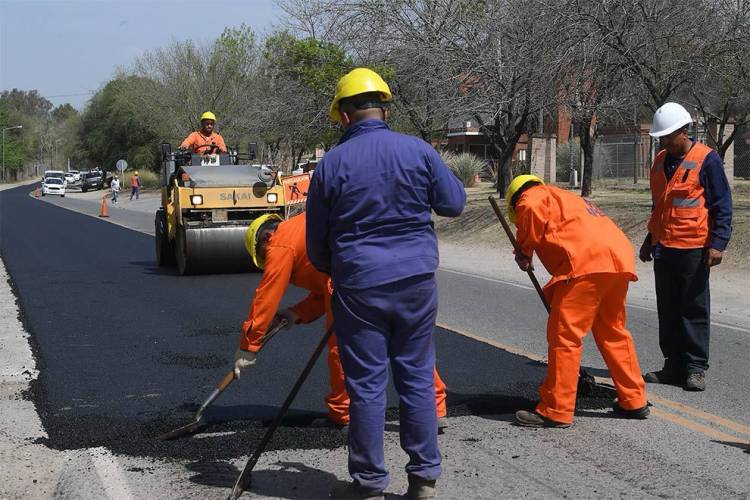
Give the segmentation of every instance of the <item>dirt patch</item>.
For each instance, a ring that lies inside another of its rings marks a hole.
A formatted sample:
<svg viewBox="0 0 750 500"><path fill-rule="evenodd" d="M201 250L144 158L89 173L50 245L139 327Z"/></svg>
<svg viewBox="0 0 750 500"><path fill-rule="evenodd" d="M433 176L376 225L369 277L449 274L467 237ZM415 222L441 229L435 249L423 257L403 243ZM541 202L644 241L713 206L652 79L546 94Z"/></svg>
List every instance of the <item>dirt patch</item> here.
<svg viewBox="0 0 750 500"><path fill-rule="evenodd" d="M488 202L488 196L497 194L490 183L482 183L467 190L467 204L463 214L456 218L434 217L435 227L440 239L470 247L475 246L511 247ZM591 199L622 228L637 248L646 234L646 227L651 208L651 197L646 185L629 186L621 185L596 188ZM724 263L750 270L750 181L736 180L733 191L733 232ZM501 208L505 207L504 200L501 200Z"/></svg>

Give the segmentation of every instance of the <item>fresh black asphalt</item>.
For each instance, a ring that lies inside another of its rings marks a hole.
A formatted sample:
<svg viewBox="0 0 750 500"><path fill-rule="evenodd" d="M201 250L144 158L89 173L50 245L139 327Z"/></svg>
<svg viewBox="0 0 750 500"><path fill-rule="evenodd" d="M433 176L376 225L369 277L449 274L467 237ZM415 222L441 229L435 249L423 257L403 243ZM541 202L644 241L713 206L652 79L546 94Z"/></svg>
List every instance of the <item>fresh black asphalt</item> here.
<svg viewBox="0 0 750 500"><path fill-rule="evenodd" d="M115 452L135 456L195 460L219 460L248 454L283 400L323 333L321 321L282 333L269 343L257 363L229 388L206 414L212 434L202 439L191 438L168 442L157 441L157 435L190 422L196 409L230 367L239 329L260 276L253 273L179 277L173 269L161 269L154 262L153 237L29 198L27 186L0 193L0 250L18 296L26 326L30 332L40 374L31 392L48 436L45 444L58 449L104 446ZM449 387L449 415L471 414L508 421L516 409L532 407L544 369L543 365L439 328L435 335L441 374ZM308 426L313 416L324 416L323 398L327 390L327 370L322 357L293 405L292 415L268 448L332 448L345 445L344 436L339 430ZM388 429L395 430L397 400L391 390ZM600 408L608 405L610 393L603 393L583 404ZM305 294L291 287L284 301L289 305Z"/></svg>

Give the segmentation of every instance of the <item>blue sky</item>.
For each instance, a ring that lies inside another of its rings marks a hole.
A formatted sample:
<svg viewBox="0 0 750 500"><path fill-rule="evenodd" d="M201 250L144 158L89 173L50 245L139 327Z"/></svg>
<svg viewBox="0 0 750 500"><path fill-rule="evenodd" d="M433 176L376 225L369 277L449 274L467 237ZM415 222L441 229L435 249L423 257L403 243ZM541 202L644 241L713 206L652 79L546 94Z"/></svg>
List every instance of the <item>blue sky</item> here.
<svg viewBox="0 0 750 500"><path fill-rule="evenodd" d="M227 26L237 26L244 23L260 33L268 32L280 19L282 13L272 0L174 0L170 1L112 0L43 1L31 0L0 0L0 91L15 88L27 90L36 89L56 105L69 102L80 110L93 92L111 78L116 68L129 66L137 55L168 44L172 39L206 41L213 40Z"/></svg>

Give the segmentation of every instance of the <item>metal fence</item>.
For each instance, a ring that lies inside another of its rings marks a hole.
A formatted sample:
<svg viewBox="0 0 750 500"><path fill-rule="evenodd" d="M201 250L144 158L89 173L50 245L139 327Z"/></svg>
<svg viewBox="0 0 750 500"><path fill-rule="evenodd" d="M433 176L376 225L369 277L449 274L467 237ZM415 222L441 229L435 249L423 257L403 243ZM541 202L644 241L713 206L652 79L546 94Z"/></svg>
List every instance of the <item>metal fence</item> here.
<svg viewBox="0 0 750 500"><path fill-rule="evenodd" d="M593 165L593 179L597 180L604 179L627 179L635 181L648 178L648 167L651 144L640 135L632 134L628 135L606 136L601 138L595 143Z"/></svg>

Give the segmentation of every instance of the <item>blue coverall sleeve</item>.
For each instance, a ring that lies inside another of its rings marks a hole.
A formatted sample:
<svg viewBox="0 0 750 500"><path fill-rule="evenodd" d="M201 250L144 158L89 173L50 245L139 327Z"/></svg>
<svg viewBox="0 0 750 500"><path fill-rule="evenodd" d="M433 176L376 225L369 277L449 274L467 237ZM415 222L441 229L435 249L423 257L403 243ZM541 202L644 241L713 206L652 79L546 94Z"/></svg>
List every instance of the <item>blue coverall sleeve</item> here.
<svg viewBox="0 0 750 500"><path fill-rule="evenodd" d="M331 275L331 253L328 244L328 230L329 210L323 180L323 165L319 165L312 177L308 192L306 211L306 247L309 260L318 271Z"/></svg>
<svg viewBox="0 0 750 500"><path fill-rule="evenodd" d="M732 217L733 213L731 192L721 158L716 151L709 153L700 172L700 182L706 193L706 201L711 223L711 238L710 247L720 251L724 251L729 241L732 231Z"/></svg>
<svg viewBox="0 0 750 500"><path fill-rule="evenodd" d="M462 184L450 170L439 155L434 149L430 148L428 154L428 160L430 164L432 176L430 191L430 201L432 208L437 215L448 217L456 217L461 214L464 208L466 200L466 193Z"/></svg>

